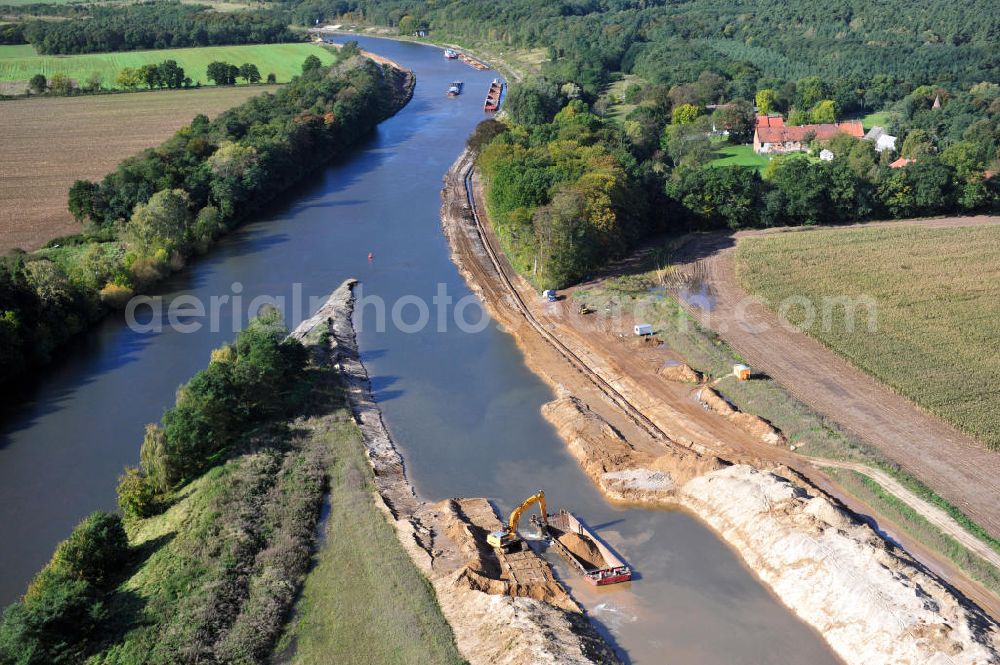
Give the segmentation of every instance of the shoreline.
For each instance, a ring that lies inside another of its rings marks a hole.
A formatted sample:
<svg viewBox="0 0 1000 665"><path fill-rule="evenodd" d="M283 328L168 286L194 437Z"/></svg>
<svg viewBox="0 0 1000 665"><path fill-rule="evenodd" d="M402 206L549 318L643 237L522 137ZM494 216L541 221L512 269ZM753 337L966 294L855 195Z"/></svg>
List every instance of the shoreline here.
<svg viewBox="0 0 1000 665"><path fill-rule="evenodd" d="M357 280L347 279L313 316L298 326L291 336L302 338L319 326L327 325L332 359L340 371L349 407L361 432L368 460L374 473L378 506L395 529L398 540L434 589L440 608L453 631L459 652L472 665L558 663L581 665L619 662L610 647L606 644L553 574L547 563L533 552L525 556L543 580L520 584L505 574L505 565L497 562L495 553L478 535L500 527L500 521L492 504L485 498L454 498L436 503L422 501L406 477L404 462L382 419L381 412L372 395L369 377L360 359L352 318L354 302L353 288Z"/></svg>
<svg viewBox="0 0 1000 665"><path fill-rule="evenodd" d="M539 336L515 303L527 286L516 276L511 279L512 294L496 284L499 270L489 261L489 230L480 229L466 200L465 175L473 160L466 150L446 174L441 218L455 264L471 289L479 295L494 318L514 336L528 366L552 387L558 398L542 408L582 467L607 498L617 501L688 509L734 550L761 581L799 618L818 631L830 646L846 663L922 663L945 655L957 663L1000 662L1000 628L987 614L953 591L906 552L887 542L828 494L782 464L767 464L745 450L728 455L723 451L699 449L697 443L669 430L665 438L655 438L621 417L620 408L593 388ZM616 381L634 401L644 391L637 382L620 375ZM592 349L586 363L602 361Z"/></svg>

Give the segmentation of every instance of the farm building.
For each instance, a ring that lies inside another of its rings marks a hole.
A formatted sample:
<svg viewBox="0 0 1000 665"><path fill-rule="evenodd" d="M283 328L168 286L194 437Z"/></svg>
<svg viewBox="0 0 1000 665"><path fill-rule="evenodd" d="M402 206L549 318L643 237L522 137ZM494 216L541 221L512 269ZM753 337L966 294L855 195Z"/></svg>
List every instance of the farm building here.
<svg viewBox="0 0 1000 665"><path fill-rule="evenodd" d="M772 116L758 116L758 123L754 133L754 151L759 154L798 152L806 150L810 139L822 142L828 141L839 134L844 133L859 139L865 135L861 121L793 126L786 126L780 119L776 121Z"/></svg>
<svg viewBox="0 0 1000 665"><path fill-rule="evenodd" d="M756 118L756 127L784 127L784 118L779 114L768 114L764 115L758 114Z"/></svg>
<svg viewBox="0 0 1000 665"><path fill-rule="evenodd" d="M874 143L876 151L880 153L889 150L895 152L897 137L889 134L881 126L874 126L865 134L864 139Z"/></svg>

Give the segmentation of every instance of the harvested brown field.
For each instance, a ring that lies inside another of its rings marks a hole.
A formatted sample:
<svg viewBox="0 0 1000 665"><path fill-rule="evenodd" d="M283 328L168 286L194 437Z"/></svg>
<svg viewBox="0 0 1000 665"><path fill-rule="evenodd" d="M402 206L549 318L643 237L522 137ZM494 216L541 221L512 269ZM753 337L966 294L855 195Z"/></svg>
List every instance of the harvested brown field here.
<svg viewBox="0 0 1000 665"><path fill-rule="evenodd" d="M67 211L67 192L76 179L100 179L126 157L163 141L199 113L214 116L252 96L275 87L241 87L179 91L162 91L69 98L36 98L0 103L0 255L16 247L31 251L52 238L77 232L81 228Z"/></svg>

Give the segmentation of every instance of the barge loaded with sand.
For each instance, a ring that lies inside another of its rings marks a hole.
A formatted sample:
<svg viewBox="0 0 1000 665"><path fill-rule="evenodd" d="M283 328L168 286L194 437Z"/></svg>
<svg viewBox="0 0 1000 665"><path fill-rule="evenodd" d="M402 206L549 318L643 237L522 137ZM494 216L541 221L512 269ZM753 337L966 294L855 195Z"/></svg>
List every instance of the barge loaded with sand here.
<svg viewBox="0 0 1000 665"><path fill-rule="evenodd" d="M587 581L597 586L602 586L630 581L632 577L632 571L618 556L570 512L562 510L548 517L548 533L551 538L551 543L557 552L580 572Z"/></svg>
<svg viewBox="0 0 1000 665"><path fill-rule="evenodd" d="M484 112L495 112L499 110L504 86L503 80L498 78L493 80L485 98L484 107Z"/></svg>

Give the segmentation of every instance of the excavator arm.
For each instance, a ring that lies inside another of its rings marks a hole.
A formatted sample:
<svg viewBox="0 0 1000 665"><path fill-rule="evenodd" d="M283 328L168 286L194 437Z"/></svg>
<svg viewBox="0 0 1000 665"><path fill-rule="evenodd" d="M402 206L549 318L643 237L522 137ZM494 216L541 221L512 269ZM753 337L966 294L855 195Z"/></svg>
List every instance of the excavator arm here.
<svg viewBox="0 0 1000 665"><path fill-rule="evenodd" d="M539 491L524 501L512 511L509 517L507 527L489 534L487 540L489 544L499 549L506 551L519 542L518 529L520 519L523 513L537 503L540 509L542 525L547 525L547 512L544 491Z"/></svg>
<svg viewBox="0 0 1000 665"><path fill-rule="evenodd" d="M546 505L544 491L540 491L529 497L510 513L508 524L508 529L515 534L518 531L519 521L523 513L530 508L533 504L538 503L541 516L542 523L547 525L547 518Z"/></svg>

